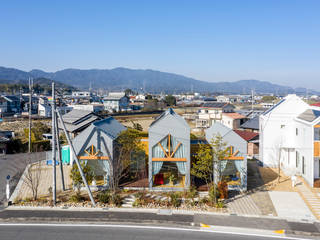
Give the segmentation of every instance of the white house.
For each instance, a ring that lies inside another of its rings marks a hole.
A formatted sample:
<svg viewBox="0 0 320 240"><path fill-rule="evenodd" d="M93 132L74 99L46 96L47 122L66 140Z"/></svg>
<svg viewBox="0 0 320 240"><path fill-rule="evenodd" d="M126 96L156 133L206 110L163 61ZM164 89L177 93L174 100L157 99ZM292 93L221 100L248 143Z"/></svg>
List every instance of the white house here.
<svg viewBox="0 0 320 240"><path fill-rule="evenodd" d="M105 110L111 112L118 112L122 110L127 110L129 106L129 99L125 94L124 92L110 92L108 96L104 97L103 101L104 107Z"/></svg>
<svg viewBox="0 0 320 240"><path fill-rule="evenodd" d="M259 154L264 166L276 167L280 165L283 171L290 175L297 174L303 176L310 185L314 187L314 181L320 178L319 174L320 140L320 108L308 105L298 95L290 94L264 113L260 115L260 121L259 125L260 133L260 149Z"/></svg>
<svg viewBox="0 0 320 240"><path fill-rule="evenodd" d="M38 115L42 117L51 117L52 113L51 106L48 104L43 104L39 103L38 106Z"/></svg>
<svg viewBox="0 0 320 240"><path fill-rule="evenodd" d="M43 104L39 103L38 106L38 115L42 117L46 117L47 118L52 116L52 113L51 104L47 103L48 104ZM69 112L73 109L71 106L60 106L58 108L61 114L63 115Z"/></svg>
<svg viewBox="0 0 320 240"><path fill-rule="evenodd" d="M71 109L81 110L90 111L96 113L104 110L104 105L102 104L73 104L75 105L69 105L69 107L73 108Z"/></svg>
<svg viewBox="0 0 320 240"><path fill-rule="evenodd" d="M75 91L73 92L72 93L72 97L86 98L91 96L90 92L84 91Z"/></svg>
<svg viewBox="0 0 320 240"><path fill-rule="evenodd" d="M198 113L198 118L196 121L196 127L199 128L208 128L216 122L221 122L222 118L222 113L230 113L234 112L234 106L228 103L214 102L209 102L203 104Z"/></svg>
<svg viewBox="0 0 320 240"><path fill-rule="evenodd" d="M238 129L244 123L247 118L244 116L240 114L235 112L236 113L222 113L221 123L226 126L234 130Z"/></svg>

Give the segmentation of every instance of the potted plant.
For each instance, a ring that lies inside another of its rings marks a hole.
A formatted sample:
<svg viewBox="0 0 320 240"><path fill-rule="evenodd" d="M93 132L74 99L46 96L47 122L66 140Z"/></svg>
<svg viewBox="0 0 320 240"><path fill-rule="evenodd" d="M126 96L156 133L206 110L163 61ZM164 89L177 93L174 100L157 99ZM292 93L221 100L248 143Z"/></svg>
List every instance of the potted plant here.
<svg viewBox="0 0 320 240"><path fill-rule="evenodd" d="M171 174L168 179L169 179L169 185L173 186L176 179L175 175L172 173Z"/></svg>

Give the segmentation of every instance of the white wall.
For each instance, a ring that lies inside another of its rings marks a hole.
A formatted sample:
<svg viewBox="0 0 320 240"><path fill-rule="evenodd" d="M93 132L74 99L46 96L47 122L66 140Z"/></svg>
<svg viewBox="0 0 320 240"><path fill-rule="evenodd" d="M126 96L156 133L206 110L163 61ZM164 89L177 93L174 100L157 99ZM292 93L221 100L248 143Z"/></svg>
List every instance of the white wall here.
<svg viewBox="0 0 320 240"><path fill-rule="evenodd" d="M298 129L298 136L295 136L296 140L296 151L298 151L300 156L300 165L298 166L298 170L301 174L311 186L313 186L314 178L314 153L313 148L314 140L313 126L305 123L304 122L296 121L296 126ZM303 156L305 160L305 172L303 175L302 170L302 160Z"/></svg>
<svg viewBox="0 0 320 240"><path fill-rule="evenodd" d="M278 166L279 156L279 149L285 147L295 147L293 142L288 146L288 140L292 137L294 133L294 129L293 125L294 118L309 108L309 105L307 104L295 95L288 95L285 101L280 104L268 113L260 115L260 153L259 153L261 160L265 166L276 167Z"/></svg>

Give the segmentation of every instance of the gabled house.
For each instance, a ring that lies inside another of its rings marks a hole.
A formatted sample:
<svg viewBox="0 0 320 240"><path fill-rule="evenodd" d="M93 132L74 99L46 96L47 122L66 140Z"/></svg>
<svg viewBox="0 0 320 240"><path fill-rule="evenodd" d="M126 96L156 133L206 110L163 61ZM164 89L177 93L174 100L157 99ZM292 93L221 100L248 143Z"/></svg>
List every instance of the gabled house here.
<svg viewBox="0 0 320 240"><path fill-rule="evenodd" d="M277 104L260 116L260 158L264 166L278 167L280 165L283 171L290 175L296 174L303 176L312 187L316 185L315 183L320 181L320 170L319 166L320 154L320 138L319 134L320 122L320 108L315 106L310 106L299 97L295 95L289 95Z"/></svg>
<svg viewBox="0 0 320 240"><path fill-rule="evenodd" d="M211 127L205 130L205 133L207 142L211 142L214 137L218 135L222 136L223 142L227 143L230 152L230 156L224 160L220 160L220 169L222 176L222 180L226 181L228 186L228 190L232 190L245 191L247 190L247 142L241 136L231 129L224 125L220 123L214 123Z"/></svg>
<svg viewBox="0 0 320 240"><path fill-rule="evenodd" d="M111 92L107 95L109 96L104 97L103 100L104 110L105 110L112 113L113 112L118 112L124 110L128 110L129 106L129 99L124 92Z"/></svg>
<svg viewBox="0 0 320 240"><path fill-rule="evenodd" d="M257 117L254 117L245 122L241 125L240 124L240 128L245 130L253 132L257 132L258 134L259 130L259 116L255 116Z"/></svg>
<svg viewBox="0 0 320 240"><path fill-rule="evenodd" d="M89 126L94 122L102 119L100 116L90 111L78 110L73 109L73 110L63 115L62 118L65 124L66 128L66 129L72 137L74 137ZM58 123L59 129L63 129L59 118Z"/></svg>
<svg viewBox="0 0 320 240"><path fill-rule="evenodd" d="M174 112L172 108L170 108L163 113L149 126L149 145L148 143L149 151L149 189L172 190L188 189L190 185L190 127L183 118Z"/></svg>
<svg viewBox="0 0 320 240"><path fill-rule="evenodd" d="M229 113L222 113L222 116L221 123L232 129L238 129L247 119L246 117L238 113L234 112L235 113L231 113L227 112Z"/></svg>
<svg viewBox="0 0 320 240"><path fill-rule="evenodd" d="M232 104L219 102L207 102L202 105L199 110L198 114L198 118L196 121L196 127L199 128L206 128L210 127L213 123L222 121L222 114L225 113L233 113L235 108Z"/></svg>
<svg viewBox="0 0 320 240"><path fill-rule="evenodd" d="M244 130L234 130L234 132L235 132L247 142L247 153L248 157L257 157L259 153L259 133L255 132L248 131Z"/></svg>
<svg viewBox="0 0 320 240"><path fill-rule="evenodd" d="M79 160L87 162L94 172L95 178L97 185L109 186L110 181L112 174L112 167L116 157L118 156L115 150L115 142L120 133L126 129L122 124L112 117L108 117L108 118L94 122L72 140L77 156Z"/></svg>
<svg viewBox="0 0 320 240"><path fill-rule="evenodd" d="M20 100L17 96L11 95L4 95L0 96L0 113L1 115L18 113L19 112L21 111Z"/></svg>

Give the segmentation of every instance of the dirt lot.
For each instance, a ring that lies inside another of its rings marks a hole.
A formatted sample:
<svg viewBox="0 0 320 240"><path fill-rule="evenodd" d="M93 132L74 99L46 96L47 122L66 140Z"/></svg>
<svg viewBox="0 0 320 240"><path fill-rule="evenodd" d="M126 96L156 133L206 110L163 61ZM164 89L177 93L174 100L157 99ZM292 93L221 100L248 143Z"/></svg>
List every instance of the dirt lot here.
<svg viewBox="0 0 320 240"><path fill-rule="evenodd" d="M269 191L286 191L293 192L298 191L294 188L292 188L291 181L290 177L285 175L281 170L280 173L280 178L278 178L278 170L277 168L273 168L259 167L259 171L265 185L265 189Z"/></svg>

